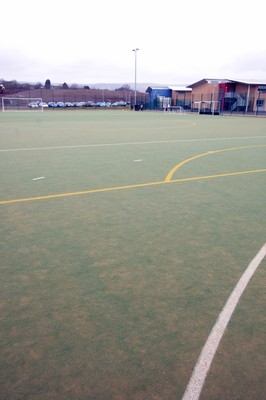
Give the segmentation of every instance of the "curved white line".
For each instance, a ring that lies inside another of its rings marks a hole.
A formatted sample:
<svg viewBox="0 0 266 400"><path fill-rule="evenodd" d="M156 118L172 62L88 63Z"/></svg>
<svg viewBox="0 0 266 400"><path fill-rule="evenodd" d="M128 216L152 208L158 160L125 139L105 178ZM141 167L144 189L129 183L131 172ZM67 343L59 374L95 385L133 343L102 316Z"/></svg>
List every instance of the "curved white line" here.
<svg viewBox="0 0 266 400"><path fill-rule="evenodd" d="M243 274L229 297L224 307L211 331L198 359L184 394L182 400L198 400L211 364L221 339L224 333L230 319L236 307L238 302L248 283L266 254L266 242L250 263Z"/></svg>

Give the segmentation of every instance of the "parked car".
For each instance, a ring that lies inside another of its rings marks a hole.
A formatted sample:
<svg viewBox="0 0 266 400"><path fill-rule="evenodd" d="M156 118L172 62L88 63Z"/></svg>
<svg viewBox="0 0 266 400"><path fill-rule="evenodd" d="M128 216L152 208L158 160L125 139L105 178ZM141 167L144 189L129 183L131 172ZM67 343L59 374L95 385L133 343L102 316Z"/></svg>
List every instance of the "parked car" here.
<svg viewBox="0 0 266 400"><path fill-rule="evenodd" d="M73 103L69 102L65 102L65 107L72 107L75 105Z"/></svg>
<svg viewBox="0 0 266 400"><path fill-rule="evenodd" d="M32 102L28 104L28 107L31 108L38 108L38 102Z"/></svg>
<svg viewBox="0 0 266 400"><path fill-rule="evenodd" d="M39 102L38 104L38 108L39 107L47 108L48 106L49 105L45 102Z"/></svg>
<svg viewBox="0 0 266 400"><path fill-rule="evenodd" d="M85 103L85 107L95 107L95 103L92 101L86 101Z"/></svg>
<svg viewBox="0 0 266 400"><path fill-rule="evenodd" d="M55 108L57 107L57 103L53 102L48 102L48 107Z"/></svg>
<svg viewBox="0 0 266 400"><path fill-rule="evenodd" d="M65 103L63 102L57 102L57 107L62 108L66 107L65 106Z"/></svg>
<svg viewBox="0 0 266 400"><path fill-rule="evenodd" d="M123 101L119 101L112 104L113 107L120 107L128 105L127 104L127 103Z"/></svg>

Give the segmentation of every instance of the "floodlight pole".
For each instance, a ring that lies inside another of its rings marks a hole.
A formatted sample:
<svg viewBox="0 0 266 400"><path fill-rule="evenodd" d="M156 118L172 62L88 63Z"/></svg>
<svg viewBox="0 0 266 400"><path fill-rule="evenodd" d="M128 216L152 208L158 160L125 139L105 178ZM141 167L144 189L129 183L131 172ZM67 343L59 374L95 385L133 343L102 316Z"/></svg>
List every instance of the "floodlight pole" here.
<svg viewBox="0 0 266 400"><path fill-rule="evenodd" d="M137 99L136 91L137 93L137 51L140 49L136 48L135 49L131 50L135 52L135 92L134 105L135 107L137 103L136 99Z"/></svg>

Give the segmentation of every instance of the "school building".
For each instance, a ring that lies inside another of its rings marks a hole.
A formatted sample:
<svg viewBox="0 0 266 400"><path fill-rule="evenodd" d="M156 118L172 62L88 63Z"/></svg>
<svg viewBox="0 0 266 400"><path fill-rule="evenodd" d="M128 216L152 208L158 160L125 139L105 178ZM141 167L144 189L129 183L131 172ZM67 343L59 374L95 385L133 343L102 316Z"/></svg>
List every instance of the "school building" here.
<svg viewBox="0 0 266 400"><path fill-rule="evenodd" d="M196 112L209 114L213 113L217 114L222 113L266 113L266 80L240 80L218 79L203 79L187 86L148 87L146 91L149 96L149 109L166 109L166 106L173 110L181 107L185 110Z"/></svg>

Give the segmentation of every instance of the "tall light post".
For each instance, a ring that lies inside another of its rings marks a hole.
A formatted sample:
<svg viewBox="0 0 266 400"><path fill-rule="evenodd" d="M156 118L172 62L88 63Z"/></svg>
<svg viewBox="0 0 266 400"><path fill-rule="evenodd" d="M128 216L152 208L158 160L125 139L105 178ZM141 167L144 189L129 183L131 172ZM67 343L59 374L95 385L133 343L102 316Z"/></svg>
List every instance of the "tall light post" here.
<svg viewBox="0 0 266 400"><path fill-rule="evenodd" d="M140 49L136 48L131 51L135 52L135 94L134 105L135 107L137 103L136 101L137 95L136 97L137 87L137 51Z"/></svg>

